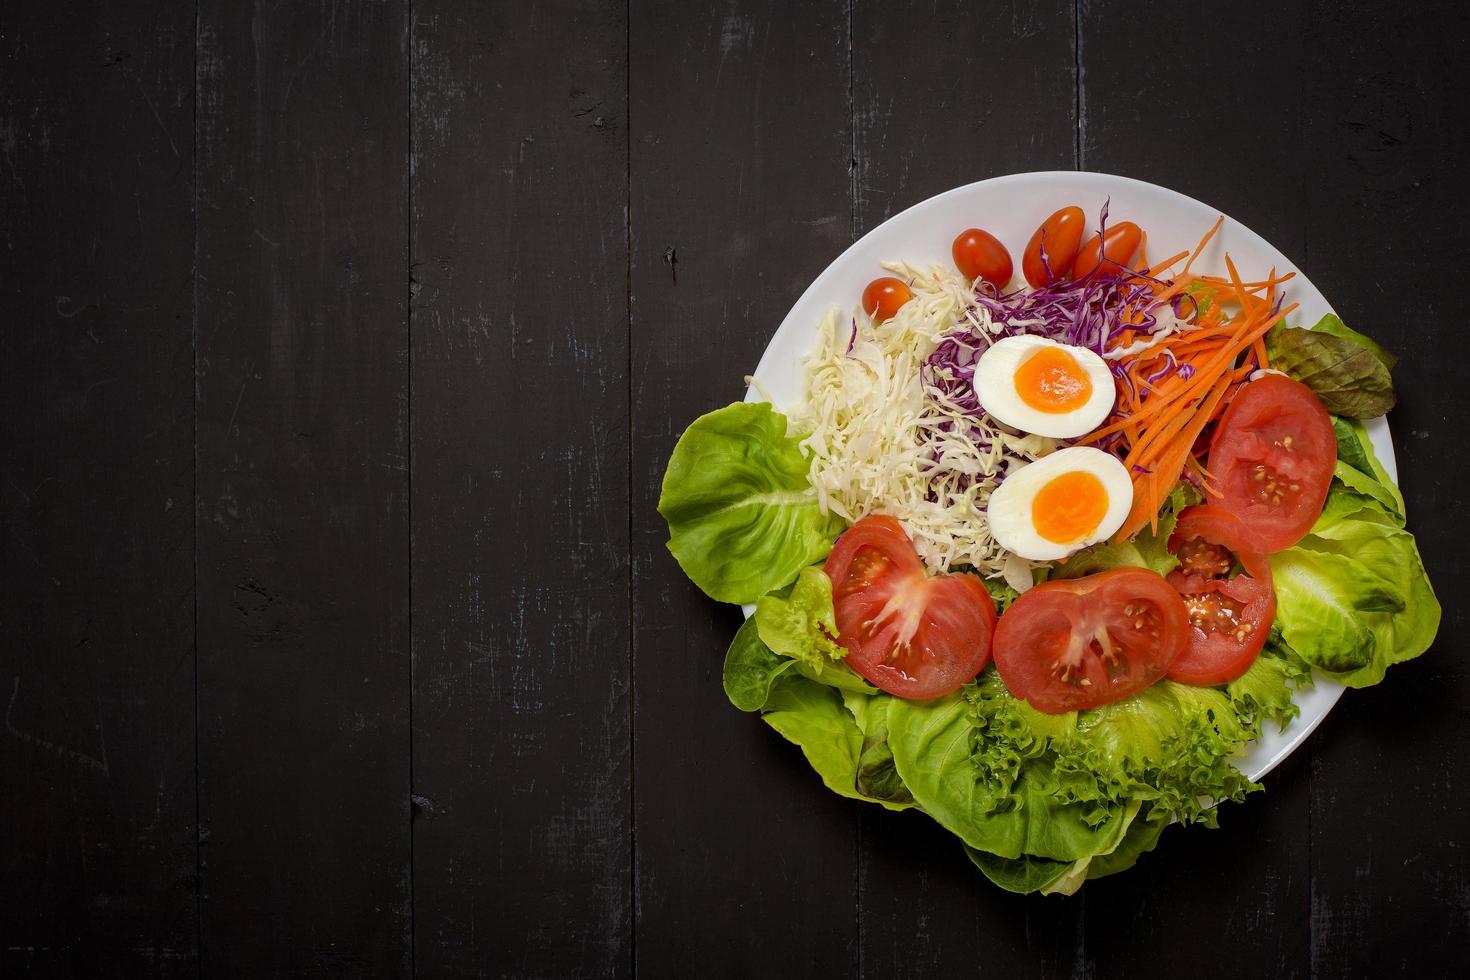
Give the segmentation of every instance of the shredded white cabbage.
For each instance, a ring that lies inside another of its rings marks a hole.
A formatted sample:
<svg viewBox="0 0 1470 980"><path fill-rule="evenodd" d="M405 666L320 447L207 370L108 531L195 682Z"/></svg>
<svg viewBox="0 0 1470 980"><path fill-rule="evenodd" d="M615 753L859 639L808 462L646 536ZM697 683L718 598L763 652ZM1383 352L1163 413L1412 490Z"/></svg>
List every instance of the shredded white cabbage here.
<svg viewBox="0 0 1470 980"><path fill-rule="evenodd" d="M962 315L991 333L997 329L983 310L975 310L968 302L970 287L956 272L936 266L924 272L903 263L884 263L885 268L910 282L914 297L890 320L877 324L861 315L855 327L834 308L820 325L817 347L807 360L807 399L791 416L791 431L807 434L802 444L811 453L809 477L823 507L852 522L873 513L892 515L904 525L925 565L938 574L964 564L989 577L1007 572L1007 580L1030 579L992 539L984 511L1000 470L1009 461L1030 461L1056 449L1057 440L1009 433L948 403L939 390L925 385L920 370L942 336L954 331Z"/></svg>

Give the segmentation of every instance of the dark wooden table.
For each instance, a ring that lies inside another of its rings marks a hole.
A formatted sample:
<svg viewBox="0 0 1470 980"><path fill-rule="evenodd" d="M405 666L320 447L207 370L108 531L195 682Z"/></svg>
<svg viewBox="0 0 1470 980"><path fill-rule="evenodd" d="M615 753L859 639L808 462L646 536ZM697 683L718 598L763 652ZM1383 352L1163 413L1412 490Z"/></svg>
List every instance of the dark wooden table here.
<svg viewBox="0 0 1470 980"><path fill-rule="evenodd" d="M0 741L0 975L680 976L1442 976L1463 965L1470 929L1470 672L1465 665L1467 343L1465 5L1458 2L1139 4L1087 2L468 2L10 2L0 5ZM1090 884L1074 899L1017 898L994 890L926 820L844 801L823 789L792 747L724 701L718 667L738 614L701 597L670 560L654 502L672 440L696 414L734 399L777 322L807 283L858 234L932 193L988 176L1059 167L1124 173L1176 188L1229 211L1296 257L1348 320L1403 353L1394 433L1412 523L1446 609L1439 643L1376 690L1349 693L1310 741L1213 831L1174 832L1130 874Z"/></svg>

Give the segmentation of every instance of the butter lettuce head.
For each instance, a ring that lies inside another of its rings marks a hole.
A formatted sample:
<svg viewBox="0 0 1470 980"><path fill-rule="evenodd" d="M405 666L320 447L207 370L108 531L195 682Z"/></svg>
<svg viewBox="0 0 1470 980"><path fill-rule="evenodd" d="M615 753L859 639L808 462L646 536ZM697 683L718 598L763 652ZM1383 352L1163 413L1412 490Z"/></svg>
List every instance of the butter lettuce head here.
<svg viewBox="0 0 1470 980"><path fill-rule="evenodd" d="M685 572L710 598L733 603L749 603L791 581L801 569L823 558L845 525L836 515L823 514L807 481L807 464L796 439L787 437L787 419L765 403L739 403L708 413L691 424L677 442L664 477L658 508L670 527L669 549Z"/></svg>

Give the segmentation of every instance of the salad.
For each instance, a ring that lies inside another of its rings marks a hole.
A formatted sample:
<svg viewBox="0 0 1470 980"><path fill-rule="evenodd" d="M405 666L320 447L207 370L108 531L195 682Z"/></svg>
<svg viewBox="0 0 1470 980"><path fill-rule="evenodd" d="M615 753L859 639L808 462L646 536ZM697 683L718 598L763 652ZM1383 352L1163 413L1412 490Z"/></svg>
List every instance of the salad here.
<svg viewBox="0 0 1470 980"><path fill-rule="evenodd" d="M738 402L696 419L676 443L658 500L674 558L705 594L752 610L726 653L722 679L728 698L796 744L831 791L896 810L919 810L957 836L969 861L1007 891L1073 894L1085 880L1129 869L1170 824L1215 826L1219 804L1261 789L1235 765L1268 725L1284 729L1297 712L1293 696L1315 682L1368 687L1433 643L1441 611L1406 523L1403 498L1374 453L1364 422L1392 408L1394 355L1331 315L1312 325L1292 324L1291 270L1245 279L1227 254L1222 270L1195 268L1223 217L1191 249L1155 261L1137 223L1110 220L1105 204L1093 228L1077 206L1049 215L1026 244L1018 268L1004 242L975 227L954 239L951 267L886 263L849 316L834 309L817 327L800 403Z"/></svg>

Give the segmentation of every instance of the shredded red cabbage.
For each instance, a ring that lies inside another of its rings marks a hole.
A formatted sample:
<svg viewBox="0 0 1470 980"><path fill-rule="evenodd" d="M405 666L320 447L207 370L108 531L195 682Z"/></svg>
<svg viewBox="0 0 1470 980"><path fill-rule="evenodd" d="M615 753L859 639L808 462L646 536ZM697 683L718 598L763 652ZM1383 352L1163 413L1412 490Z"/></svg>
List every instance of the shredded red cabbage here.
<svg viewBox="0 0 1470 980"><path fill-rule="evenodd" d="M973 391L974 367L981 353L999 338L1024 335L1038 336L1074 346L1086 347L1102 356L1125 329L1148 335L1162 329L1154 313L1161 307L1151 287L1161 282L1145 272L1129 271L1119 275L1099 274L1096 270L1080 280L1054 283L1034 289L1000 293L983 280L977 283L972 307L984 310L997 328L993 333L983 328L975 318L964 319L960 329L942 338L926 362L923 380L967 413L976 414L982 411ZM1147 378L1152 384L1174 371L1193 373L1187 365L1180 367L1170 354L1162 368ZM1110 362L1110 369L1118 381L1137 395L1122 363ZM1105 233L1109 205L1105 201L1099 217L1099 237Z"/></svg>

